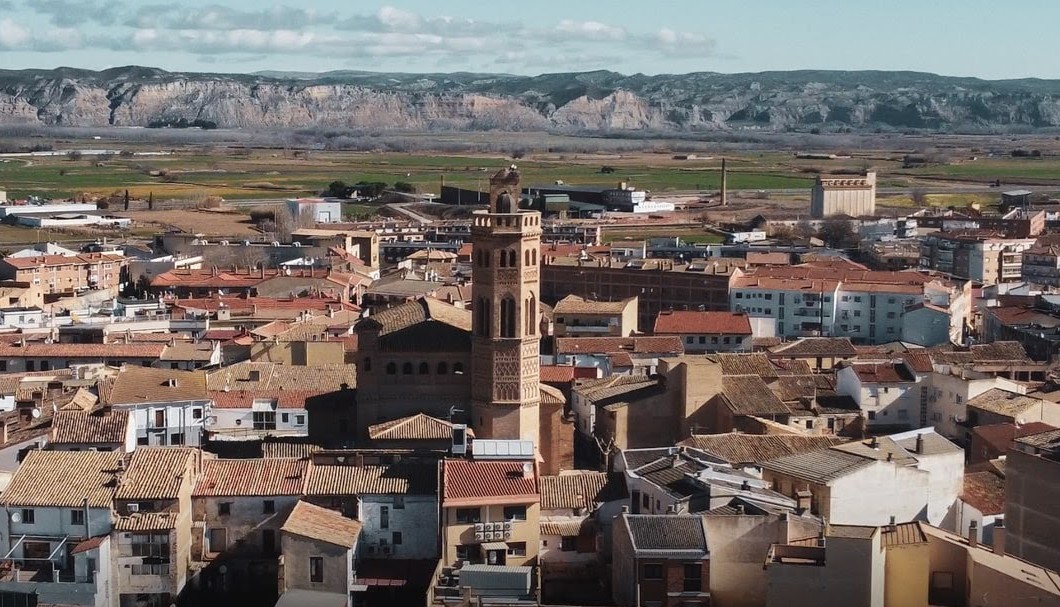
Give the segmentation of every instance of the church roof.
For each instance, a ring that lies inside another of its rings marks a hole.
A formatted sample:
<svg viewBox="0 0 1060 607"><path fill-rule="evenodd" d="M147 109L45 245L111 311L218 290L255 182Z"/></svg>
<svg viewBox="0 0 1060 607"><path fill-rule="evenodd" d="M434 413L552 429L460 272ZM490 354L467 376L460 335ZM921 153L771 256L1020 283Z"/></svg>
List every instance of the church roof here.
<svg viewBox="0 0 1060 607"><path fill-rule="evenodd" d="M382 336L402 330L427 321L437 321L470 333L472 325L471 312L433 298L422 297L416 300L390 308L363 320L357 324L357 329L378 329Z"/></svg>

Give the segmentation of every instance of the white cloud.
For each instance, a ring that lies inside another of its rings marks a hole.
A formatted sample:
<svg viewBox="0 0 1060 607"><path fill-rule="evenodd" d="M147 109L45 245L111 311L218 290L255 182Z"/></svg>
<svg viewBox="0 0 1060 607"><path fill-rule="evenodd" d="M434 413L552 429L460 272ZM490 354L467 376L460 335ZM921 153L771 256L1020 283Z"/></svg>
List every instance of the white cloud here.
<svg viewBox="0 0 1060 607"><path fill-rule="evenodd" d="M555 29L555 32L561 34L568 36L575 36L583 40L604 40L617 41L625 39L627 35L626 31L622 28L608 25L597 21L588 21L580 22L569 20L561 20Z"/></svg>
<svg viewBox="0 0 1060 607"><path fill-rule="evenodd" d="M9 18L0 19L0 48L13 50L25 47L31 39L30 32Z"/></svg>

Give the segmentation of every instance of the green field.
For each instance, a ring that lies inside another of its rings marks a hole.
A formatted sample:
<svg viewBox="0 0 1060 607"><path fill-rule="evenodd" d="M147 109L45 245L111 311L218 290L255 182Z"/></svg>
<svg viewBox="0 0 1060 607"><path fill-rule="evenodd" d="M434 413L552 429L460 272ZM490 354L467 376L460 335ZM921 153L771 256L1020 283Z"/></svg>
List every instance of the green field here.
<svg viewBox="0 0 1060 607"><path fill-rule="evenodd" d="M407 154L313 153L307 158L285 158L282 154L265 151L249 155L221 156L192 153L161 157L110 158L98 163L94 159L35 158L29 163L20 159L0 163L0 187L7 189L10 199L35 195L54 198L107 194L128 189L135 198L153 194L157 199L220 196L226 199L279 198L316 194L332 181L341 180L351 184L359 181L410 182L421 192L439 193L442 184L485 189L491 173L513 161L501 156L443 156ZM573 185L616 185L621 181L652 192L710 190L720 188L720 162L712 161L652 165L656 158L641 158L637 160L585 157L549 156L518 161L525 185L549 185L559 181ZM731 189L763 189L808 188L812 177L770 162L732 162L728 184ZM601 173L602 166L614 167L614 173Z"/></svg>
<svg viewBox="0 0 1060 607"><path fill-rule="evenodd" d="M1060 159L1053 157L1040 158L1042 159L1020 158L992 158L965 162L957 164L937 165L899 171L904 174L920 176L930 176L979 181L989 181L997 179L1019 182L1021 180L1052 182L1060 183Z"/></svg>

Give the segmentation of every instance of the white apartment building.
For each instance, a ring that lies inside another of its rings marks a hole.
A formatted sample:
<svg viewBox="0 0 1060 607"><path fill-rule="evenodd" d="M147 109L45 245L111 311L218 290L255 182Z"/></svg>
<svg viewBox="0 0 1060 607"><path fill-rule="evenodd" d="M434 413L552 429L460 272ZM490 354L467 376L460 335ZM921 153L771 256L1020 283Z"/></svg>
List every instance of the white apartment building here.
<svg viewBox="0 0 1060 607"><path fill-rule="evenodd" d="M836 374L836 391L840 394L851 396L864 414L868 427L904 425L910 427L919 427L921 419L922 403L926 395L926 387L922 377L903 361L844 364Z"/></svg>
<svg viewBox="0 0 1060 607"><path fill-rule="evenodd" d="M793 338L816 336L849 337L854 343L875 344L902 340L905 313L918 305L929 304L949 312L950 321L944 330L925 331L919 339L958 339L971 310L970 284L950 284L917 272L884 272L847 268L839 269L807 265L788 268L761 268L749 271L735 270L730 281L730 311L747 313L753 319L772 319L778 337Z"/></svg>

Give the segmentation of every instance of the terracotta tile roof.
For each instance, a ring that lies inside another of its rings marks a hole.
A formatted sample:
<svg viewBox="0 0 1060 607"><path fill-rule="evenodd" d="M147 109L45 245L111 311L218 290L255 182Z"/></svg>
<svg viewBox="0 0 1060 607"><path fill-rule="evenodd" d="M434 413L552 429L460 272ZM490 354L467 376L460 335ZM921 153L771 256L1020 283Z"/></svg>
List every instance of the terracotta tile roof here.
<svg viewBox="0 0 1060 607"><path fill-rule="evenodd" d="M903 354L902 357L908 366L917 373L931 373L934 369L930 354L924 350L912 350Z"/></svg>
<svg viewBox="0 0 1060 607"><path fill-rule="evenodd" d="M1016 438L1037 434L1058 429L1050 425L1042 422L1030 422L1025 424L1003 423L978 426L972 429L972 433L978 436L991 447L996 454L1005 454Z"/></svg>
<svg viewBox="0 0 1060 607"><path fill-rule="evenodd" d="M833 447L832 450L851 454L870 460L888 461L888 457L899 465L906 466L917 464L917 457L888 435L876 438L852 441Z"/></svg>
<svg viewBox="0 0 1060 607"><path fill-rule="evenodd" d="M356 329L369 328L378 329L381 336L400 331L426 321L437 321L467 332L471 332L471 312L432 298L421 297L415 301L410 302L387 309L365 319L356 325Z"/></svg>
<svg viewBox="0 0 1060 607"><path fill-rule="evenodd" d="M663 311L657 316L653 332L657 335L670 334L699 334L744 335L749 337L752 333L749 318L746 314L740 313L713 311Z"/></svg>
<svg viewBox="0 0 1060 607"><path fill-rule="evenodd" d="M565 297L556 303L553 309L553 314L577 314L600 315L621 315L627 307L636 301L636 296L615 302L595 301L571 294Z"/></svg>
<svg viewBox="0 0 1060 607"><path fill-rule="evenodd" d="M266 458L294 458L303 459L307 458L314 453L320 450L320 446L301 440L267 440L262 442L261 447L261 457Z"/></svg>
<svg viewBox="0 0 1060 607"><path fill-rule="evenodd" d="M255 400L262 400L274 402L277 409L305 409L307 401L313 398L332 393L330 392L273 389L268 390L212 391L208 393L215 409L252 409Z"/></svg>
<svg viewBox="0 0 1060 607"><path fill-rule="evenodd" d="M575 367L567 365L540 365L540 375L542 383L559 384L565 384L573 382L575 377Z"/></svg>
<svg viewBox="0 0 1060 607"><path fill-rule="evenodd" d="M78 265L92 265L100 263L115 263L124 264L126 260L125 256L105 254L83 254L74 256L54 255L42 255L30 257L6 257L2 261L18 269L25 269L37 267Z"/></svg>
<svg viewBox="0 0 1060 607"><path fill-rule="evenodd" d="M1034 397L1009 391L999 388L992 388L968 400L966 406L1008 417L1015 417L1032 408L1043 405L1044 401Z"/></svg>
<svg viewBox="0 0 1060 607"><path fill-rule="evenodd" d="M1005 480L1001 476L989 471L966 473L964 477L963 489L960 497L966 503L977 509L984 515L994 515L1003 514L1005 509Z"/></svg>
<svg viewBox="0 0 1060 607"><path fill-rule="evenodd" d="M308 462L294 458L286 459L204 460L202 476L194 491L194 497L264 496L302 495Z"/></svg>
<svg viewBox="0 0 1060 607"><path fill-rule="evenodd" d="M680 337L674 336L636 336L632 337L564 337L556 338L556 354L604 354L622 352L647 355L679 355L684 353L683 344Z"/></svg>
<svg viewBox="0 0 1060 607"><path fill-rule="evenodd" d="M83 506L86 498L91 508L110 508L120 462L125 454L118 452L72 451L44 451L36 450L30 452L20 465L0 499L5 505L33 507L58 507L75 508Z"/></svg>
<svg viewBox="0 0 1060 607"><path fill-rule="evenodd" d="M760 463L763 469L815 483L825 484L872 464L874 460L857 455L833 449L818 450L779 458Z"/></svg>
<svg viewBox="0 0 1060 607"><path fill-rule="evenodd" d="M790 411L769 387L762 378L756 375L722 376L723 394L730 407L735 415L753 415L758 416L789 415Z"/></svg>
<svg viewBox="0 0 1060 607"><path fill-rule="evenodd" d="M1054 451L1060 448L1060 430L1052 430L1033 434L1014 439L1020 444L1037 450L1048 451Z"/></svg>
<svg viewBox="0 0 1060 607"><path fill-rule="evenodd" d="M269 269L253 271L223 270L212 268L200 269L175 269L155 276L151 281L151 286L155 288L162 288L179 286L205 288L246 288L254 286L268 279L283 275L283 270L277 269ZM314 274L322 274L318 271Z"/></svg>
<svg viewBox="0 0 1060 607"><path fill-rule="evenodd" d="M190 361L209 362L212 356L214 348L211 342L200 342L176 341L165 345L163 352L159 355L159 360L172 361Z"/></svg>
<svg viewBox="0 0 1060 607"><path fill-rule="evenodd" d="M900 523L893 526L885 526L881 528L881 542L884 547L907 545L923 544L927 542L927 538L920 526L919 522L910 522Z"/></svg>
<svg viewBox="0 0 1060 607"><path fill-rule="evenodd" d="M824 435L755 435L739 433L724 433L726 434L694 435L678 444L698 449L719 458L735 466L752 465L780 457L824 449L845 442L843 438Z"/></svg>
<svg viewBox="0 0 1060 607"><path fill-rule="evenodd" d="M559 389L547 384L542 383L538 385L539 391L540 403L543 405L567 405L567 400L563 392Z"/></svg>
<svg viewBox="0 0 1060 607"><path fill-rule="evenodd" d="M178 498L182 485L193 480L188 476L194 474L193 463L199 456L198 450L188 447L162 447L140 446L134 451L121 477L114 499L127 500L165 500Z"/></svg>
<svg viewBox="0 0 1060 607"><path fill-rule="evenodd" d="M353 548L356 544L362 528L360 521L345 517L340 513L299 500L288 516L281 529L284 533L288 533L347 548Z"/></svg>
<svg viewBox="0 0 1060 607"><path fill-rule="evenodd" d="M437 491L437 467L433 464L426 464L406 462L386 465L355 466L347 465L314 465L310 468L306 486L306 494L312 496L341 496L369 494L420 495L435 495Z"/></svg>
<svg viewBox="0 0 1060 607"><path fill-rule="evenodd" d="M418 414L369 426L369 437L373 440L448 440L452 438L452 426L450 422L429 416L423 413Z"/></svg>
<svg viewBox="0 0 1060 607"><path fill-rule="evenodd" d="M59 343L27 342L23 347L17 344L0 343L0 358L58 358L72 360L78 359L107 360L140 359L158 359L166 346L162 343L133 343L129 344L117 343L104 344L82 343Z"/></svg>
<svg viewBox="0 0 1060 607"><path fill-rule="evenodd" d="M74 377L72 369L66 368L47 371L8 373L0 374L0 395L14 395L19 386L24 379L29 381L46 383L53 380L60 381Z"/></svg>
<svg viewBox="0 0 1060 607"><path fill-rule="evenodd" d="M227 388L229 392L245 391L249 392L287 390L299 392L325 393L340 390L345 383L350 389L356 386L356 365L330 364L308 366L286 365L270 362L240 362L207 373L207 389L212 392L223 391Z"/></svg>
<svg viewBox="0 0 1060 607"><path fill-rule="evenodd" d="M695 515L646 515L625 514L620 515L629 529L634 551L693 551L706 554L707 548L706 532L704 526L703 517Z"/></svg>
<svg viewBox="0 0 1060 607"><path fill-rule="evenodd" d="M106 412L102 411L89 413L81 411L59 411L54 414L52 421L50 443L56 445L79 444L114 443L121 444L125 442L130 424L130 415L128 410L117 409Z"/></svg>
<svg viewBox="0 0 1060 607"><path fill-rule="evenodd" d="M812 371L804 360L779 360L770 359L765 353L718 353L705 355L707 359L718 362L722 367L722 375L757 375L765 379L789 375L811 375Z"/></svg>
<svg viewBox="0 0 1060 607"><path fill-rule="evenodd" d="M137 512L118 517L114 525L115 530L120 531L138 532L159 531L167 531L177 528L177 512Z"/></svg>
<svg viewBox="0 0 1060 607"><path fill-rule="evenodd" d="M542 536L554 536L571 537L588 536L592 535L595 530L595 525L592 518L580 518L582 519L559 520L553 520L543 519L539 521L539 534Z"/></svg>
<svg viewBox="0 0 1060 607"><path fill-rule="evenodd" d="M537 476L532 463L525 464L531 467L530 474L524 476L524 463L504 461L474 461L449 459L444 461L443 470L443 505L450 506L465 504L470 505L479 504L530 503L539 501Z"/></svg>
<svg viewBox="0 0 1060 607"><path fill-rule="evenodd" d="M70 552L70 554L78 554L90 551L98 548L109 538L109 534L105 534L89 538L76 544Z"/></svg>
<svg viewBox="0 0 1060 607"><path fill-rule="evenodd" d="M860 382L864 384L871 383L913 383L916 379L902 363L896 362L886 363L855 363L850 365Z"/></svg>
<svg viewBox="0 0 1060 607"><path fill-rule="evenodd" d="M772 348L770 352L770 357L833 357L852 358L856 356L857 352L849 338L812 337L801 339Z"/></svg>
<svg viewBox="0 0 1060 607"><path fill-rule="evenodd" d="M624 474L618 473L611 474L591 471L578 471L554 476L544 476L540 477L541 510L546 510L583 508L592 511L601 503L627 498Z"/></svg>
<svg viewBox="0 0 1060 607"><path fill-rule="evenodd" d="M202 371L188 371L147 367L127 366L120 371L115 378L108 395L108 404L117 405L157 402L169 402L195 400L206 400L208 396L206 390L206 374Z"/></svg>

